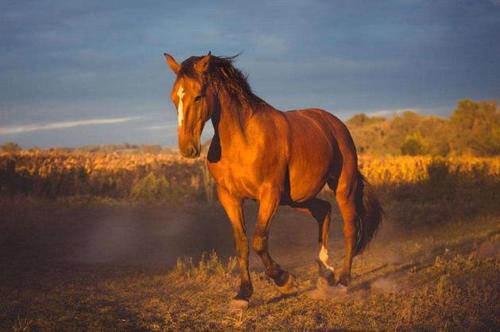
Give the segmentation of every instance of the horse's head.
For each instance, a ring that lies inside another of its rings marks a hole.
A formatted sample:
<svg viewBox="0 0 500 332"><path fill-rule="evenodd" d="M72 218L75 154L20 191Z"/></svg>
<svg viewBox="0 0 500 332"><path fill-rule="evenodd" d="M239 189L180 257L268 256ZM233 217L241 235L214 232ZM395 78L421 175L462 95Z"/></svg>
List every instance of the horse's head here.
<svg viewBox="0 0 500 332"><path fill-rule="evenodd" d="M180 64L170 55L165 53L164 55L167 63L176 76L176 78L171 93L171 98L177 109L178 123L178 141L180 152L184 157L193 158L198 157L201 150L200 139L203 128L206 121L211 118L215 106L214 99L214 94L207 78L212 58L210 52L207 56L191 57Z"/></svg>

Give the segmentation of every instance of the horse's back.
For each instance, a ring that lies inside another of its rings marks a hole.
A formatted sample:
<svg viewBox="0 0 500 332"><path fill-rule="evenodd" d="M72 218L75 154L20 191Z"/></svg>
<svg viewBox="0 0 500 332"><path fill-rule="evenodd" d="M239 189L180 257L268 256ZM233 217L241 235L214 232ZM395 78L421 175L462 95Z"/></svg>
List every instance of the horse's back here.
<svg viewBox="0 0 500 332"><path fill-rule="evenodd" d="M290 128L289 161L290 189L290 196L293 201L303 201L314 197L323 187L329 178L338 177L343 163L348 162L353 162L357 165L356 154L353 141L345 125L338 118L323 110L317 109L304 109L306 110L290 111L284 113Z"/></svg>

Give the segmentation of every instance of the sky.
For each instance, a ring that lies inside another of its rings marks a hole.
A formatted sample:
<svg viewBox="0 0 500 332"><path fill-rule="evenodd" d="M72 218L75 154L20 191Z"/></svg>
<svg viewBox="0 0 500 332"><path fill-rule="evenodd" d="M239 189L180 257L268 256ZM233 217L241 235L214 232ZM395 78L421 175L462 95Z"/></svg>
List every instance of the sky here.
<svg viewBox="0 0 500 332"><path fill-rule="evenodd" d="M25 147L73 146L119 143L177 145L176 111L169 97L174 77L164 61L163 52L168 52L180 62L189 56L206 54L209 50L215 55L231 55L242 52L235 65L246 73L254 92L276 108L283 110L313 107L324 108L345 120L359 112L387 115L403 110L446 116L452 112L458 100L466 98L500 100L500 0L468 0L318 1L314 0L268 1L138 1L0 0L0 143L14 141ZM212 131L209 125L203 137L209 137Z"/></svg>

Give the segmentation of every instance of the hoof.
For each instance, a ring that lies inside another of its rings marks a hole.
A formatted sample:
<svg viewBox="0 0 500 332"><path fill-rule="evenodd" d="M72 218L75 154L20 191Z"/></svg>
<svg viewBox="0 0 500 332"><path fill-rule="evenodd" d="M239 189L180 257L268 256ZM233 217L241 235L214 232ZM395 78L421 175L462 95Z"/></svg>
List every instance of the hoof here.
<svg viewBox="0 0 500 332"><path fill-rule="evenodd" d="M240 299L233 299L229 304L229 311L242 311L247 309L249 304L249 302L248 300Z"/></svg>
<svg viewBox="0 0 500 332"><path fill-rule="evenodd" d="M283 295L288 295L293 294L297 292L297 289L295 279L293 275L292 274L288 274L288 278L285 284L281 286L276 285L277 288L279 292Z"/></svg>
<svg viewBox="0 0 500 332"><path fill-rule="evenodd" d="M326 278L322 276L320 276L317 281L316 286L319 289L328 289L332 287L336 286L336 285L335 281L329 278Z"/></svg>
<svg viewBox="0 0 500 332"><path fill-rule="evenodd" d="M324 265L324 263L317 259L319 277L318 282L319 283L325 283L329 286L335 286L336 282L335 281L335 276L332 268L329 268Z"/></svg>
<svg viewBox="0 0 500 332"><path fill-rule="evenodd" d="M351 278L350 274L342 273L339 278L339 279L337 283L346 287L349 286L350 282L351 282Z"/></svg>

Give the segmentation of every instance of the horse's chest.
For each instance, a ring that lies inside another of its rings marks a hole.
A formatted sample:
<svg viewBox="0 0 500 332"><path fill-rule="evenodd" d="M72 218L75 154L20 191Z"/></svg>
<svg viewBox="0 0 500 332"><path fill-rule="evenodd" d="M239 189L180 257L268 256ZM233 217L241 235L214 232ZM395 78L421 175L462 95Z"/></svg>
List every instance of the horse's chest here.
<svg viewBox="0 0 500 332"><path fill-rule="evenodd" d="M256 198L258 191L259 183L255 173L249 168L237 163L232 162L230 163L221 160L215 163L208 163L209 170L217 185L222 187L236 196L248 198Z"/></svg>

